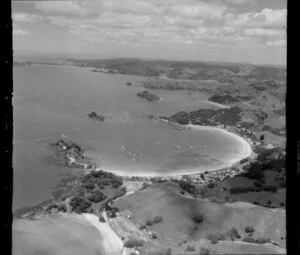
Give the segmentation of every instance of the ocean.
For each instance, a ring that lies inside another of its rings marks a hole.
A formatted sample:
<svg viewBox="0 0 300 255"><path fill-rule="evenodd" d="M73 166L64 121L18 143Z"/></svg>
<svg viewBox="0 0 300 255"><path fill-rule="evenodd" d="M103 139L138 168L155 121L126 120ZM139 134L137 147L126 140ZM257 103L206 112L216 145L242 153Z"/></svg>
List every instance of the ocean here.
<svg viewBox="0 0 300 255"><path fill-rule="evenodd" d="M146 78L130 75L108 74L91 72L92 69L67 66L43 65L31 65L33 66L14 67L13 118L13 157L14 181L13 208L34 205L50 197L53 190L62 178L77 173L83 170L69 168L56 165L54 161L54 153L49 147L49 143L54 142L63 137L85 147L89 156L93 158L102 170L121 171L129 174L138 175L143 172L160 175L185 171L187 174L193 169L200 167L205 171L211 167L221 166L226 161L239 153L240 142L224 133L207 130L200 131L180 130L166 123L149 119L147 115L168 116L180 111L189 111L204 108L217 108L206 102L207 96L196 92L191 95L184 91L175 91L153 90L152 93L159 95L162 99L155 102L149 102L136 96L137 92L144 89L136 84ZM107 117L104 122L94 121L87 116L92 110ZM133 86L125 86L128 81L133 83Z"/></svg>

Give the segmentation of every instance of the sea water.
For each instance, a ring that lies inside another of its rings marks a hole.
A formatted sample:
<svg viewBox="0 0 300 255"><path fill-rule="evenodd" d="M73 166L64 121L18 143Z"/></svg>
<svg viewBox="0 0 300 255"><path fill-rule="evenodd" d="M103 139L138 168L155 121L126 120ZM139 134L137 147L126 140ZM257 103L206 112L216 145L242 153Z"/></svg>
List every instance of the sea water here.
<svg viewBox="0 0 300 255"><path fill-rule="evenodd" d="M136 96L137 92L144 89L136 84L146 78L144 77L94 72L87 68L52 65L34 65L14 68L13 117L13 132L14 208L35 204L50 197L52 191L60 180L69 174L76 173L82 170L63 167L55 164L54 153L49 147L49 143L54 142L63 137L85 147L90 155L103 170L120 171L130 174L150 173L160 175L185 171L187 175L191 170L200 166L203 170L223 164L228 159L237 155L240 144L237 140L220 132L206 130L200 131L182 130L162 122L149 119L147 115L162 116L168 116L180 111L187 111L215 107L205 102L206 96L196 92L191 95L185 91L151 90L162 99L153 103ZM92 120L87 116L92 111L107 116L104 122ZM125 86L128 81L133 83L133 86Z"/></svg>

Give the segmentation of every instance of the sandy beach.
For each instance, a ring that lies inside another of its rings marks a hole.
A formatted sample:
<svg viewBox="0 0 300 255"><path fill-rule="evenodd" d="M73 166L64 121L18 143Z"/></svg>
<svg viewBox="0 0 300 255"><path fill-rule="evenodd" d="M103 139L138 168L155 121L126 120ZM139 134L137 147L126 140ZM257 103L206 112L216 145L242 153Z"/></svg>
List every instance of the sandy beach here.
<svg viewBox="0 0 300 255"><path fill-rule="evenodd" d="M95 227L100 233L104 238L103 242L103 246L107 254L111 255L118 254L118 255L122 253L123 245L123 243L114 231L112 230L107 222L100 222L98 217L92 214L85 213L82 217Z"/></svg>

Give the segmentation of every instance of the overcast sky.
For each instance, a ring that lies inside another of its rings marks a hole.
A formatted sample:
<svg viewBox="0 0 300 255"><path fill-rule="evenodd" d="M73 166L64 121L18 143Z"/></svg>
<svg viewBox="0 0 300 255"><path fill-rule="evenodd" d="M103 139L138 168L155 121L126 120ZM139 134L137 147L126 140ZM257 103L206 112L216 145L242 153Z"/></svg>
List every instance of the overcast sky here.
<svg viewBox="0 0 300 255"><path fill-rule="evenodd" d="M41 53L62 53L99 57L103 56L153 58L183 60L199 60L237 62L245 62L257 64L266 64L285 65L286 59L286 35L285 31L287 11L286 6L286 0L83 0L75 1L25 1L13 2L13 30L14 50Z"/></svg>

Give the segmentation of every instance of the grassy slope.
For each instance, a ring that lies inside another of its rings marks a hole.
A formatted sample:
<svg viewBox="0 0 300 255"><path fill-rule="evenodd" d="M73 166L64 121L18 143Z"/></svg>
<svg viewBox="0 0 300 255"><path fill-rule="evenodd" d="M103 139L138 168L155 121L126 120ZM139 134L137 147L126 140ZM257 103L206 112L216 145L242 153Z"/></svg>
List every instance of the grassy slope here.
<svg viewBox="0 0 300 255"><path fill-rule="evenodd" d="M154 225L150 228L165 236L168 236L176 240L199 240L199 238L206 238L207 234L212 233L224 233L232 227L236 227L241 235L245 235L244 228L249 225L257 229L255 233L254 237L263 237L268 238L279 243L281 242L280 238L285 235L285 215L281 213L277 213L265 208L259 207L255 207L248 209L238 208L234 208L193 198L186 197L180 194L180 190L176 183L167 183L163 184L156 184L151 186L146 189L120 199L114 204L121 210L128 210L132 212L134 220L142 224L149 218L160 214L163 218L162 222ZM196 229L196 225L192 219L197 213L201 213L205 219Z"/></svg>

